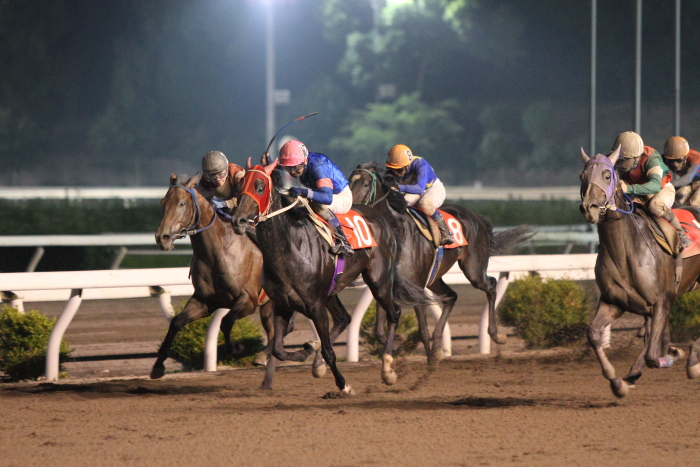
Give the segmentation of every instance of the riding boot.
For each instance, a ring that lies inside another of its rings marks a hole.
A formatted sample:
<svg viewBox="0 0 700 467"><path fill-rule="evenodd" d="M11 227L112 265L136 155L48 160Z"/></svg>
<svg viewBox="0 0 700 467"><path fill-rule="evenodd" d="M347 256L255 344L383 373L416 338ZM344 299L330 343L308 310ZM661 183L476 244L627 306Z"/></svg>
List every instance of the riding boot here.
<svg viewBox="0 0 700 467"><path fill-rule="evenodd" d="M354 251L348 241L340 225L339 225L334 228L335 236L335 245L332 246L330 251L334 254L339 255L341 254L347 256L353 255Z"/></svg>
<svg viewBox="0 0 700 467"><path fill-rule="evenodd" d="M680 251L682 251L692 243L681 226L680 223L675 215L672 211L667 209L661 217L669 222L673 227L679 235L680 245Z"/></svg>
<svg viewBox="0 0 700 467"><path fill-rule="evenodd" d="M439 210L436 210L434 214L431 215L431 219L435 220L439 228L441 235L441 245L446 245L453 244L455 241L444 220Z"/></svg>

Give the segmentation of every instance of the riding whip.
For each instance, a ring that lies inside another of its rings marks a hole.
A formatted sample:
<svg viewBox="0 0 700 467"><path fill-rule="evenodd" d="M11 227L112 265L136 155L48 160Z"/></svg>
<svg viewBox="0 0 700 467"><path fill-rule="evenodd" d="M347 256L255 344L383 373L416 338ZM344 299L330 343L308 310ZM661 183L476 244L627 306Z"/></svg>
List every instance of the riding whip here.
<svg viewBox="0 0 700 467"><path fill-rule="evenodd" d="M283 130L288 126L297 121L303 120L304 119L315 115L319 113L317 112L313 112L313 113L300 117L297 118L293 120L286 124L277 131L268 144L266 149L264 153L268 153L270 147L275 139L279 134Z"/></svg>

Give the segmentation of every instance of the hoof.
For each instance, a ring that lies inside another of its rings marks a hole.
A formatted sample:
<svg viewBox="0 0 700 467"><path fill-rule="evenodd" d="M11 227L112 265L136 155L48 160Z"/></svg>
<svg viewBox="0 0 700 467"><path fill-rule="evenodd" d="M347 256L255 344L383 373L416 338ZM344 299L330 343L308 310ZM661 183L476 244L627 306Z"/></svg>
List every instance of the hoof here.
<svg viewBox="0 0 700 467"><path fill-rule="evenodd" d="M255 356L255 357L252 363L255 366L267 367L268 356L264 353L260 353Z"/></svg>
<svg viewBox="0 0 700 467"><path fill-rule="evenodd" d="M165 366L163 365L153 366L150 376L151 379L159 379L163 377L165 373Z"/></svg>
<svg viewBox="0 0 700 467"><path fill-rule="evenodd" d="M392 356L388 354L384 354L382 358L383 362L382 369L382 381L387 385L393 385L397 380L397 374L391 366L394 360Z"/></svg>
<svg viewBox="0 0 700 467"><path fill-rule="evenodd" d="M312 374L314 378L321 378L325 375L327 371L327 367L325 363L323 362L322 361L321 365L312 367Z"/></svg>
<svg viewBox="0 0 700 467"><path fill-rule="evenodd" d="M506 334L500 333L498 333L495 338L492 338L496 343L502 345L506 343L507 341L507 339Z"/></svg>
<svg viewBox="0 0 700 467"><path fill-rule="evenodd" d="M340 392L347 395L353 396L355 395L355 391L354 390L350 385L346 385L342 391Z"/></svg>
<svg viewBox="0 0 700 467"><path fill-rule="evenodd" d="M669 347L669 355L673 356L674 360L680 360L684 358L686 354L685 353L682 349L674 347Z"/></svg>
<svg viewBox="0 0 700 467"><path fill-rule="evenodd" d="M436 363L441 361L445 359L445 354L443 350L441 349L437 349L432 352L432 362L430 363Z"/></svg>
<svg viewBox="0 0 700 467"><path fill-rule="evenodd" d="M629 385L624 381L616 377L611 380L610 383L611 389L613 393L616 397L621 398L626 397L629 393Z"/></svg>
<svg viewBox="0 0 700 467"><path fill-rule="evenodd" d="M686 368L686 372L688 379L694 379L700 376L700 363L693 365Z"/></svg>
<svg viewBox="0 0 700 467"><path fill-rule="evenodd" d="M315 351L313 352L317 351L321 348L321 344L320 341L309 341L304 344L304 348L308 350Z"/></svg>

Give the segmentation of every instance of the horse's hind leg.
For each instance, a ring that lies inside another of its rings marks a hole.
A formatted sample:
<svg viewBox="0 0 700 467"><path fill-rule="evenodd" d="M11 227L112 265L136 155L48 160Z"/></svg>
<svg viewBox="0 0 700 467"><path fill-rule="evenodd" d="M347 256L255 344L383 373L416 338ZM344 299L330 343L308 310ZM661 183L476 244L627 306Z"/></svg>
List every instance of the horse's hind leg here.
<svg viewBox="0 0 700 467"><path fill-rule="evenodd" d="M447 297L447 301L444 305L441 315L436 324L433 334L433 339L432 354L435 360L439 361L444 358L443 347L442 342L444 329L458 296L440 277L429 288L433 293Z"/></svg>
<svg viewBox="0 0 700 467"><path fill-rule="evenodd" d="M486 274L488 265L488 256L480 258L485 255L474 252L474 254L465 260L459 259L458 265L472 285L474 287L485 292L487 298L489 310L488 333L492 340L498 344L505 344L507 339L505 333L498 333L498 326L495 303L496 299L498 281L494 278Z"/></svg>
<svg viewBox="0 0 700 467"><path fill-rule="evenodd" d="M616 396L621 398L626 396L629 391L629 387L628 383L617 376L614 368L608 359L603 349L603 340L602 338L603 328L618 318L622 313L621 309L599 301L597 312L594 318L588 327L587 334L587 338L600 364L603 371L603 376L610 381L611 389Z"/></svg>
<svg viewBox="0 0 700 467"><path fill-rule="evenodd" d="M427 307L422 305L414 307L415 312L421 341L423 344L425 351L427 357L428 365L434 364L433 355L431 349L430 334L427 321Z"/></svg>
<svg viewBox="0 0 700 467"><path fill-rule="evenodd" d="M173 341L178 332L186 325L196 320L204 317L210 314L210 310L208 306L193 295L188 301L182 312L177 315L171 320L167 334L158 351L158 356L156 361L153 366L150 376L153 379L161 378L165 373L165 368L164 363L168 356Z"/></svg>
<svg viewBox="0 0 700 467"><path fill-rule="evenodd" d="M645 357L648 347L648 339L645 337L650 335L650 330L646 328L651 326L651 321L649 317L645 317L645 322L638 332L638 336L641 331L644 344L634 364L630 369L627 375L622 379L627 382L630 388L634 387L637 381L642 375L643 368L646 366Z"/></svg>
<svg viewBox="0 0 700 467"><path fill-rule="evenodd" d="M261 385L261 389L271 389L277 360L272 355L272 350L274 343L274 330L273 307L273 302L269 300L259 307L259 312L262 326L266 332L267 338L267 344L264 350L255 357L253 364L257 366L264 366L266 370L264 379Z"/></svg>

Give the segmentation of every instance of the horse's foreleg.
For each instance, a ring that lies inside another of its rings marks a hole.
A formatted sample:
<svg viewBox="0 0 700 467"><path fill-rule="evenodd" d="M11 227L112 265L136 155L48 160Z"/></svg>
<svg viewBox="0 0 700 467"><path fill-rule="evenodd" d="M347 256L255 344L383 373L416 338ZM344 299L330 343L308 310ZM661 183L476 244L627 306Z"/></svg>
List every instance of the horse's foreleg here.
<svg viewBox="0 0 700 467"><path fill-rule="evenodd" d="M443 332L453 308L457 300L457 295L441 278L437 280L429 288L433 293L447 297L447 301L443 306L442 313L436 323L432 338L433 343L432 348L432 355L435 361L441 360L444 358L443 347Z"/></svg>
<svg viewBox="0 0 700 467"><path fill-rule="evenodd" d="M587 338L601 366L604 377L610 381L611 389L614 395L621 398L626 396L629 391L629 384L617 376L614 368L608 359L603 349L603 328L618 318L623 313L620 309L612 305L599 302L597 311L594 318L588 327L587 332Z"/></svg>
<svg viewBox="0 0 700 467"><path fill-rule="evenodd" d="M386 341L382 357L382 379L385 384L392 385L397 381L397 375L395 371L392 367L393 359L393 343L401 314L401 308L390 300L383 296L375 296L376 299L387 312L388 329Z"/></svg>
<svg viewBox="0 0 700 467"><path fill-rule="evenodd" d="M419 335L424 347L427 358L428 364L430 365L434 363L433 356L431 349L430 334L428 325L427 320L427 307L422 305L414 307L415 312L419 331Z"/></svg>
<svg viewBox="0 0 700 467"><path fill-rule="evenodd" d="M272 355L272 351L274 343L274 330L273 307L273 302L269 300L259 308L261 323L266 333L267 339L267 344L264 350L255 357L253 364L259 366L265 366L265 377L261 385L261 389L271 389L277 360Z"/></svg>
<svg viewBox="0 0 700 467"><path fill-rule="evenodd" d="M345 308L337 295L330 297L327 306L333 320L333 326L330 331L330 336L331 344L335 342L339 336L347 327L350 323L351 317ZM323 358L322 352L317 351L312 368L312 373L314 377L319 378L325 375L326 371L326 365Z"/></svg>
<svg viewBox="0 0 700 467"><path fill-rule="evenodd" d="M241 354L244 350L241 343L234 344L231 338L232 329L236 321L244 317L251 315L255 310L255 303L245 294L241 294L236 300L231 303L229 313L225 315L220 324L220 329L224 338L224 345L225 351L229 356L234 357Z"/></svg>
<svg viewBox="0 0 700 467"><path fill-rule="evenodd" d="M158 351L158 357L152 368L150 376L153 379L161 378L165 373L165 368L164 363L168 356L173 341L178 332L186 325L196 320L204 317L210 314L210 310L208 306L198 299L192 296L188 301L182 312L177 315L171 320L168 331Z"/></svg>
<svg viewBox="0 0 700 467"><path fill-rule="evenodd" d="M676 349L672 352L667 353L667 343L670 338L666 336L670 309L670 304L666 304L662 299L653 306L650 326L647 333L648 338L647 351L645 355L646 365L651 368L664 368L671 367L675 361L683 357L685 353L681 352Z"/></svg>
<svg viewBox="0 0 700 467"><path fill-rule="evenodd" d="M376 302L376 309L375 318L376 316L375 325L375 337L382 345L386 345L386 323L387 325L386 310Z"/></svg>
<svg viewBox="0 0 700 467"><path fill-rule="evenodd" d="M637 336L643 337L644 344L634 364L630 369L627 375L623 378L628 384L630 388L633 388L637 381L642 375L643 368L646 366L645 357L648 347L649 340L645 337L650 335L650 330L651 322L650 317L645 317L644 325L638 330Z"/></svg>
<svg viewBox="0 0 700 467"><path fill-rule="evenodd" d="M290 321L294 312L285 310L281 310L275 306L274 309L274 343L272 351L272 355L282 361L291 361L302 362L306 360L310 354L318 349L318 342L314 345L310 343L305 343L302 350L291 352L287 352L284 348L284 338L286 334L286 330L290 328Z"/></svg>
<svg viewBox="0 0 700 467"><path fill-rule="evenodd" d="M353 389L347 384L345 379L337 367L336 356L332 346L333 342L331 337L331 333L329 329L328 314L325 307L316 310L312 310L309 317L312 321L315 327L321 342L321 348L322 356L330 368L335 378L336 386L340 389L342 393L349 394L354 394ZM333 308L337 305L331 305L329 309Z"/></svg>

